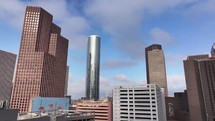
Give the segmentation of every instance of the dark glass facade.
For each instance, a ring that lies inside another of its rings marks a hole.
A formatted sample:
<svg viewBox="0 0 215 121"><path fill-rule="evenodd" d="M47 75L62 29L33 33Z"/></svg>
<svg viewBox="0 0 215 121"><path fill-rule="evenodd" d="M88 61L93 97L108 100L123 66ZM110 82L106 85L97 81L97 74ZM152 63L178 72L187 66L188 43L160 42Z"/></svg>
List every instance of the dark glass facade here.
<svg viewBox="0 0 215 121"><path fill-rule="evenodd" d="M12 83L14 72L16 60L16 55L11 53L0 50L0 100L7 100L9 101L10 99L12 87Z"/></svg>
<svg viewBox="0 0 215 121"><path fill-rule="evenodd" d="M99 98L99 79L100 61L100 37L96 35L90 35L88 39L88 43L87 60L87 67L86 84L86 98L92 100L98 100Z"/></svg>
<svg viewBox="0 0 215 121"><path fill-rule="evenodd" d="M64 97L65 84L66 72L67 61L68 45L68 40L61 36L61 28L52 23L53 16L47 12L43 9L39 7L32 7L28 6L26 9L23 28L20 48L17 66L15 78L15 83L14 83L11 97L10 106L12 108L18 109L22 112L27 112L29 108L29 102L32 98L37 97Z"/></svg>

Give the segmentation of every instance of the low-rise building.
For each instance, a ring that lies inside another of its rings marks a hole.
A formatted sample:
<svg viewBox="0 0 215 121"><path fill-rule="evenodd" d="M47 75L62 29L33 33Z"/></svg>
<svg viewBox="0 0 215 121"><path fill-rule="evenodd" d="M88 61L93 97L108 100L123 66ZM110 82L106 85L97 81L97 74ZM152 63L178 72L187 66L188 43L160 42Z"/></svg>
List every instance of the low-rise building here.
<svg viewBox="0 0 215 121"><path fill-rule="evenodd" d="M154 84L146 84L148 85L128 86L118 86L113 89L113 121L119 121L123 120L132 121L146 121L144 120L151 121L166 121L165 98L164 100L164 89L159 87Z"/></svg>
<svg viewBox="0 0 215 121"><path fill-rule="evenodd" d="M72 112L65 114L51 114L51 115L48 113L17 113L20 111L17 109L0 109L0 121L93 121L95 120L94 115L94 113L70 113Z"/></svg>
<svg viewBox="0 0 215 121"><path fill-rule="evenodd" d="M79 112L94 112L95 114L95 121L112 121L112 103L110 99L106 98L103 99L99 101L87 100L80 100L76 102L76 111Z"/></svg>

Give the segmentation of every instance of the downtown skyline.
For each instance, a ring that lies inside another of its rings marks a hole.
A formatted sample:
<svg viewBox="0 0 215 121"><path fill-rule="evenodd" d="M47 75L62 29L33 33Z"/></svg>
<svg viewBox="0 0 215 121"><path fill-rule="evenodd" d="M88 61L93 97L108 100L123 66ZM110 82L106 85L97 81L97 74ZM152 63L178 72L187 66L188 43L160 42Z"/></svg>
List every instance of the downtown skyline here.
<svg viewBox="0 0 215 121"><path fill-rule="evenodd" d="M104 97L107 90L110 96L114 86L133 84L146 84L145 50L145 48L151 44L161 44L164 52L166 63L168 89L170 95L177 91L182 91L186 88L185 83L183 65L183 60L185 60L188 55L207 54L209 53L215 37L213 30L215 26L214 18L215 8L213 8L215 1L207 0L203 2L196 0L187 0L174 1L164 0L162 3L156 0L150 2L145 0L141 1L114 1L84 0L81 2L77 0L67 1L59 1L55 0L51 1L36 1L26 0L25 2L15 1L2 2L0 5L0 37L0 49L6 51L13 53L18 54L21 40L21 36L25 7L28 5L42 7L51 13L54 17L54 23L58 24L62 29L62 35L69 39L70 46L69 47L68 64L70 68L69 76L68 93L73 99L83 97L85 93L86 61L87 57L87 39L89 35L96 34L100 36L102 40L101 44L100 85L100 97Z"/></svg>

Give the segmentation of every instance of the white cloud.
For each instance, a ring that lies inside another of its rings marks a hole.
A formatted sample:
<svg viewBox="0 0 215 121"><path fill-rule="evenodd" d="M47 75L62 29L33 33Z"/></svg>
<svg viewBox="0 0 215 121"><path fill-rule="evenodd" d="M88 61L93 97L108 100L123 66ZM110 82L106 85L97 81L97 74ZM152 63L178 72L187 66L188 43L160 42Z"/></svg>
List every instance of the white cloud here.
<svg viewBox="0 0 215 121"><path fill-rule="evenodd" d="M119 74L114 77L114 79L118 81L127 83L131 81L126 75L122 74Z"/></svg>
<svg viewBox="0 0 215 121"><path fill-rule="evenodd" d="M12 0L5 2L1 2L0 7L0 22L1 20L12 26L21 30L23 24L24 18L25 9L27 5L30 6L38 6L43 8L48 12L53 15L53 22L54 22L62 28L62 35L66 37L66 38L70 40L70 46L72 49L81 50L85 50L86 46L86 42L88 37L87 33L90 29L89 23L88 22L84 16L74 14L73 12L68 11L67 1L63 0L56 0L36 1L10 1Z"/></svg>
<svg viewBox="0 0 215 121"><path fill-rule="evenodd" d="M60 21L59 25L60 24L62 29L62 33L66 35L66 37L68 37L70 41L70 47L73 49L85 50L87 45L87 37L88 39L87 31L91 30L90 29L89 23L87 21L84 17L78 16L70 16L66 18L61 21Z"/></svg>
<svg viewBox="0 0 215 121"><path fill-rule="evenodd" d="M129 67L133 66L137 64L137 62L132 60L125 60L117 59L113 59L111 60L105 61L102 65L101 67L105 69L113 69L120 68Z"/></svg>
<svg viewBox="0 0 215 121"><path fill-rule="evenodd" d="M113 79L113 80L118 81L114 83L118 84L115 86L124 85L131 85L129 84L134 85L139 83L136 82L141 82L136 80L131 79L125 74L118 74L114 76Z"/></svg>
<svg viewBox="0 0 215 121"><path fill-rule="evenodd" d="M166 54L165 53L166 58L167 59L165 59L168 64L174 65L178 65L179 63L182 64L184 59L185 61L187 57L186 55L179 55L172 53L174 54L168 54L170 53Z"/></svg>
<svg viewBox="0 0 215 121"><path fill-rule="evenodd" d="M74 99L80 99L81 97L85 97L85 90L86 92L85 88L86 82L85 78L83 78L79 80L75 80L70 77L68 87L68 94L73 96L71 97ZM114 82L108 78L103 76L100 76L100 98L103 97L105 97L107 95L112 96L112 90Z"/></svg>
<svg viewBox="0 0 215 121"><path fill-rule="evenodd" d="M125 85L135 85L137 84L135 80L132 80L128 78L125 74L119 74L115 75L113 78L103 77L105 76L100 76L100 98L107 96L105 95L112 96L112 88L113 90L114 86ZM80 98L85 96L85 90L86 80L84 78L79 80L75 80L70 77L68 88L68 93L70 96L71 94L73 99L80 99Z"/></svg>
<svg viewBox="0 0 215 121"><path fill-rule="evenodd" d="M167 76L168 84L168 91L170 96L173 96L174 94L174 92L182 92L186 89L185 78L184 76L178 75L169 75L171 76Z"/></svg>
<svg viewBox="0 0 215 121"><path fill-rule="evenodd" d="M198 16L201 17L198 15L214 15L215 13L215 6L214 8L215 1L213 0L208 0L200 1L202 0L198 0L191 5L193 6L191 6L183 12L186 12L184 13L192 17L194 16Z"/></svg>
<svg viewBox="0 0 215 121"><path fill-rule="evenodd" d="M139 11L143 10L142 9L141 7L142 5L137 2L125 1L116 1L112 0L108 1L100 0L93 0L95 1L90 1L88 5L86 6L85 11L86 15L92 20L95 25L99 25L102 30L107 33L113 38L113 42L112 42L115 46L117 48L122 52L129 55L130 56L140 56L140 55L144 56L144 55L140 49L144 48L144 44L140 39L139 35L140 31L139 31L143 13Z"/></svg>
<svg viewBox="0 0 215 121"><path fill-rule="evenodd" d="M151 28L150 34L155 42L159 43L160 44L168 44L174 41L173 37L166 31L160 28L153 28L152 30Z"/></svg>
<svg viewBox="0 0 215 121"><path fill-rule="evenodd" d="M101 76L100 77L100 97L105 97L107 93L110 97L112 94L112 88L113 90L114 86L125 85L134 85L138 84L137 81L131 79L124 74L117 74L111 79L107 77ZM69 78L68 90L68 94L72 95L72 98L75 99L80 99L80 98L85 96L85 86L86 82L85 78L83 78L79 80L75 80L71 78L71 74ZM184 76L176 75L169 75L171 76L167 76L168 84L168 91L170 96L173 96L174 94L174 92L183 92L186 88L185 84L185 80Z"/></svg>
<svg viewBox="0 0 215 121"><path fill-rule="evenodd" d="M48 12L53 15L54 21L62 21L63 19L68 17L69 15L70 17L69 11L67 9L67 2L64 0L46 0L44 1L34 1L26 2L26 5L33 6L38 6L43 8Z"/></svg>
<svg viewBox="0 0 215 121"><path fill-rule="evenodd" d="M94 25L99 25L102 30L110 35L113 39L112 38L113 43L117 49L121 50L120 51L133 59L143 59L144 57L144 49L146 45L143 40L143 36L144 36L142 31L141 28L144 23L142 23L144 18L145 13L153 14L156 15L161 13L170 8L173 8L178 6L179 5L192 2L194 0L165 0L161 1L155 0L122 0L124 1L116 0L92 0L86 5L85 9L85 13L88 17L92 21ZM158 30L154 33L157 37L161 37L167 41L169 41L173 38L167 33L163 31Z"/></svg>
<svg viewBox="0 0 215 121"><path fill-rule="evenodd" d="M181 5L185 5L183 12L187 13L187 15L199 15L208 14L212 15L215 13L214 0L207 0L203 1L197 0L152 0L96 0L90 0L84 7L84 13L80 15L76 14L75 15L72 11L68 11L68 7L74 7L72 6L67 6L67 1L63 0L33 1L21 2L23 1L10 0L5 2L1 2L0 7L0 20L5 22L16 28L21 29L23 22L24 15L25 5L36 5L41 6L51 14L53 15L53 20L62 28L62 32L64 36L70 40L70 45L72 49L83 50L86 46L88 33L92 28L92 26L100 26L101 32L105 32L101 34L109 35L112 40L112 44L124 54L130 57L133 61L111 60L104 63L107 66L104 68L132 66L136 61L136 59L144 59L144 49L146 45L143 39L143 33L141 28L144 24L143 22L145 13L152 15L157 15L161 14L167 10L174 9ZM172 75L174 76L168 76L169 91L171 94L176 91L182 91L185 87L184 77L180 76ZM85 79L80 79L79 81L70 79L69 93L80 96L84 96L85 92ZM170 42L175 39L166 31L159 28L155 28L151 30L151 34L156 40L164 42ZM112 86L112 78L111 80L106 77L101 77L101 89L109 90ZM135 82L130 79L124 74L119 74L114 77L113 80L115 79L121 82ZM173 62L179 58L172 58ZM77 9L74 11L78 11Z"/></svg>
<svg viewBox="0 0 215 121"><path fill-rule="evenodd" d="M69 96L70 94L72 97L72 99L80 99L81 97L85 97L85 83L86 83L85 79L75 80L70 76L68 84L68 91L67 91Z"/></svg>
<svg viewBox="0 0 215 121"><path fill-rule="evenodd" d="M100 79L100 98L108 96L112 96L112 91L114 82L112 82L114 81L109 79L109 78L101 76Z"/></svg>
<svg viewBox="0 0 215 121"><path fill-rule="evenodd" d="M22 2L10 0L9 1L1 2L0 7L0 21L4 21L8 23L9 25L19 29L21 30L22 25L24 18L24 10L25 6Z"/></svg>
<svg viewBox="0 0 215 121"><path fill-rule="evenodd" d="M72 49L81 50L85 50L88 36L87 33L90 29L90 27L89 23L84 16L79 15L75 14L72 10L71 12L68 10L67 1L63 0L50 0L46 1L36 1L28 4L30 4L40 6L44 8L46 10L51 14L53 15L53 21L56 21L58 25L62 28L62 35L69 39L70 48ZM71 7L73 7L72 5Z"/></svg>

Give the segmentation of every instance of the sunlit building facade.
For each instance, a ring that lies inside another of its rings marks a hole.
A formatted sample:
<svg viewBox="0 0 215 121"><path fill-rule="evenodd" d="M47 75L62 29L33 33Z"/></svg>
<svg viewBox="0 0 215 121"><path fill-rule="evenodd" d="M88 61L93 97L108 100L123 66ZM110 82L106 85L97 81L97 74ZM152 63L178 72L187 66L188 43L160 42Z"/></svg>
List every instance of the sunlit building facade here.
<svg viewBox="0 0 215 121"><path fill-rule="evenodd" d="M61 28L56 25L52 23L53 16L40 7L34 7L28 6L26 9L23 27L21 42L18 60L14 84L11 97L10 106L12 108L18 109L22 112L27 112L29 108L29 102L31 98L38 97L64 97L65 87L67 60L68 44L68 40L61 36Z"/></svg>

